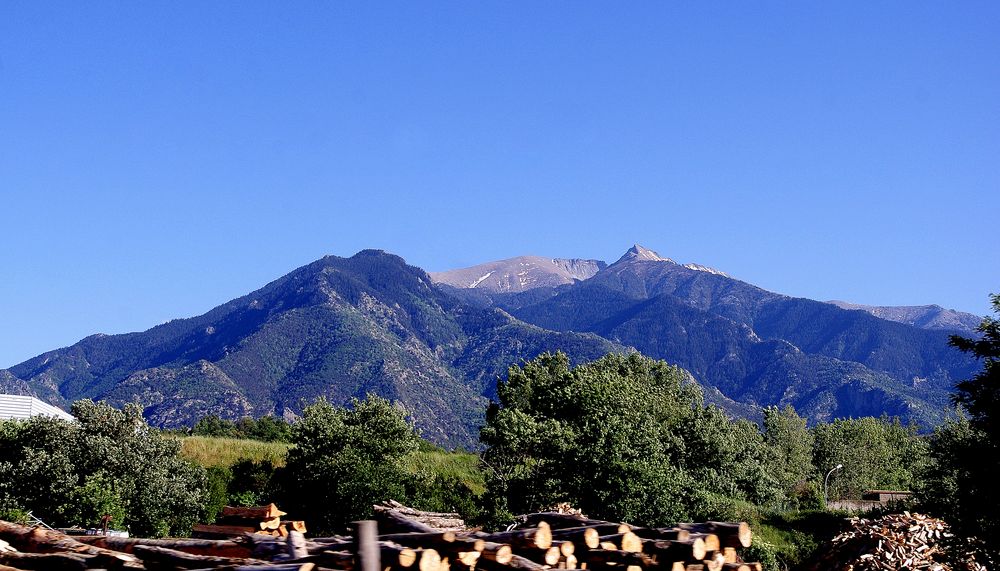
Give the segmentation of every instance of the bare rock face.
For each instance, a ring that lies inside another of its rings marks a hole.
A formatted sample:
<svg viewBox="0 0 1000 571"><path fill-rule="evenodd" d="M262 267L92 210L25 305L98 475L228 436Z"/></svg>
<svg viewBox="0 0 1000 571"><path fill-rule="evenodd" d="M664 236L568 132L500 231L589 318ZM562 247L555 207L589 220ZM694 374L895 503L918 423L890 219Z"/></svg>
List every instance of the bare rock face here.
<svg viewBox="0 0 1000 571"><path fill-rule="evenodd" d="M854 310L861 310L880 318L910 325L924 329L958 331L971 334L981 322L982 317L967 313L945 308L938 305L904 306L874 306L858 304L835 300L828 302L843 309Z"/></svg>
<svg viewBox="0 0 1000 571"><path fill-rule="evenodd" d="M553 287L588 279L604 268L606 264L600 260L547 258L538 256L522 256L483 264L471 267L429 274L433 281L459 288L478 288L494 293L521 292L540 287Z"/></svg>

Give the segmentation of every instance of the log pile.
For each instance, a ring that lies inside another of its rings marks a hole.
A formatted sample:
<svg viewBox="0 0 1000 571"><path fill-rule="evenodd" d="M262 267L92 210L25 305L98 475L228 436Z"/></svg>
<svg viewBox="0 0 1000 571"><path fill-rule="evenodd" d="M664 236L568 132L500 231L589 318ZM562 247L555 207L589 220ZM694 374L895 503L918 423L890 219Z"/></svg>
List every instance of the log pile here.
<svg viewBox="0 0 1000 571"><path fill-rule="evenodd" d="M215 524L207 525L200 524L193 527L193 536L197 538L214 539L222 539L241 536L245 534L255 534L276 537L288 537L289 531L293 530L302 533L306 533L306 527L303 521L281 519L287 514L272 503L265 506L249 507L239 507L225 506Z"/></svg>
<svg viewBox="0 0 1000 571"><path fill-rule="evenodd" d="M889 570L966 571L986 571L986 566L976 560L974 544L954 536L944 521L919 514L904 512L900 514L890 514L877 519L851 518L849 530L835 537L826 548L820 551L807 567L813 571L841 570L862 571Z"/></svg>
<svg viewBox="0 0 1000 571"><path fill-rule="evenodd" d="M759 565L740 562L735 547L749 545L750 533L745 524L716 522L652 529L584 518L577 514L530 514L518 528L492 534L468 529L434 529L429 523L445 521L450 528L455 514L417 515L420 519L407 519L400 506L382 506L389 509L377 510L379 534L373 548L379 555L381 571L543 571L547 569L584 569L592 571L748 571L760 569ZM0 522L0 571L108 569L282 571L360 571L353 537L345 536L306 539L301 532L289 530L286 539L254 532L227 539L148 539L93 536L74 539L55 531Z"/></svg>

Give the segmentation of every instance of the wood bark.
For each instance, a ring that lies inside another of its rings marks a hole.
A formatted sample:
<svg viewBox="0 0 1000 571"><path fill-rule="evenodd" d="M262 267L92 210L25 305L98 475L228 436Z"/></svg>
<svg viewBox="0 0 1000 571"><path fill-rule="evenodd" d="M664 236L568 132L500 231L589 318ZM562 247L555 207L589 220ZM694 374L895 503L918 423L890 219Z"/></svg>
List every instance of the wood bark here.
<svg viewBox="0 0 1000 571"><path fill-rule="evenodd" d="M281 511L275 504L271 503L265 506L245 507L224 506L220 515L225 518L233 517L252 520L264 520L287 515L285 511Z"/></svg>
<svg viewBox="0 0 1000 571"><path fill-rule="evenodd" d="M599 537L601 543L609 542L615 545L616 549L625 551L638 552L642 552L642 540L636 535L630 532L604 536Z"/></svg>
<svg viewBox="0 0 1000 571"><path fill-rule="evenodd" d="M177 569L196 569L223 566L258 565L265 565L269 562L255 559L225 557L206 555L195 555L172 549L148 545L135 545L133 553L142 560L146 568L152 570L159 569L173 571Z"/></svg>
<svg viewBox="0 0 1000 571"><path fill-rule="evenodd" d="M544 565L553 566L557 564L561 556L560 551L558 547L553 546L548 548L524 548L518 549L518 555L525 557L533 561Z"/></svg>
<svg viewBox="0 0 1000 571"><path fill-rule="evenodd" d="M485 541L480 562L480 566L483 561L491 561L503 565L509 563L513 556L513 552L511 546L507 544L503 544L489 541Z"/></svg>
<svg viewBox="0 0 1000 571"><path fill-rule="evenodd" d="M590 549L597 548L600 543L600 534L596 529L588 527L576 527L572 528L554 529L551 532L553 540L571 541L580 549Z"/></svg>
<svg viewBox="0 0 1000 571"><path fill-rule="evenodd" d="M501 543L508 543L517 548L546 548L551 547L552 541L552 537L551 528L544 522L539 522L538 527L483 535L479 536L486 540Z"/></svg>
<svg viewBox="0 0 1000 571"><path fill-rule="evenodd" d="M211 555L224 557L245 558L252 558L253 547L247 542L228 540L194 539L157 539L127 538L108 536L81 536L76 539L82 543L124 553L132 553L135 545L147 545L172 549L196 555Z"/></svg>
<svg viewBox="0 0 1000 571"><path fill-rule="evenodd" d="M701 523L691 523L679 524L678 527L694 532L714 534L719 537L721 546L737 548L750 546L752 539L752 533L747 522L720 522L710 521Z"/></svg>
<svg viewBox="0 0 1000 571"><path fill-rule="evenodd" d="M88 569L91 556L64 553L25 553L13 551L0 552L0 564L9 565L27 571L74 571Z"/></svg>
<svg viewBox="0 0 1000 571"><path fill-rule="evenodd" d="M679 528L634 528L631 532L644 539L665 540L685 540L689 538L690 531Z"/></svg>
<svg viewBox="0 0 1000 571"><path fill-rule="evenodd" d="M643 552L656 557L657 559L667 561L687 561L689 560L700 561L704 559L708 551L702 538L695 538L682 541L677 540L673 541L667 540L643 540Z"/></svg>
<svg viewBox="0 0 1000 571"><path fill-rule="evenodd" d="M476 565L478 570L480 568L489 571L508 571L511 569L515 569L523 571L545 571L546 567L527 558L519 555L515 555L505 564L501 564L491 561L482 561Z"/></svg>
<svg viewBox="0 0 1000 571"><path fill-rule="evenodd" d="M119 568L128 563L135 562L136 558L131 555L82 543L56 531L40 528L31 528L0 520L0 538L6 541L12 546L20 551L42 553L67 552L92 555L96 557L99 564L109 568Z"/></svg>

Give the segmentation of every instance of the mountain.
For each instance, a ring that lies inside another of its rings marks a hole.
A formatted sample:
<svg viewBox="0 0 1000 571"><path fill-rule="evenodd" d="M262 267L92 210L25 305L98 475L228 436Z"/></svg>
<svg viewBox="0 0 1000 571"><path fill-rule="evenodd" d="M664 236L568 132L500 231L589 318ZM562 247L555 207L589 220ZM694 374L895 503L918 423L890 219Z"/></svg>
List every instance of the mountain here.
<svg viewBox="0 0 1000 571"><path fill-rule="evenodd" d="M435 288L427 274L398 257L378 251L363 251L348 259L329 256L298 269L252 293L222 305L198 317L174 320L141 333L91 336L70 347L48 352L0 373L0 384L29 391L52 403L64 406L79 398L105 399L116 405L137 401L144 405L151 423L167 427L184 426L209 413L231 418L247 415L292 415L300 413L303 405L321 396L340 404L372 392L402 402L426 437L445 445L474 445L486 398L493 394L496 379L511 364L545 351L566 350L576 362L591 360L612 351L625 351L624 347L591 334L549 331L520 321L500 309L471 307Z"/></svg>
<svg viewBox="0 0 1000 571"><path fill-rule="evenodd" d="M457 288L480 289L495 293L519 292L539 287L551 287L588 279L608 265L604 262L596 260L547 258L535 256L522 256L459 269L429 274L433 281Z"/></svg>
<svg viewBox="0 0 1000 571"><path fill-rule="evenodd" d="M367 250L348 258L328 256L297 269L251 293L192 318L177 319L140 333L92 335L69 347L50 351L0 373L0 391L30 394L62 407L79 398L105 399L114 404L141 402L151 423L168 427L184 426L209 413L231 418L269 414L293 416L319 396L340 404L372 392L402 403L427 438L447 446L474 446L486 399L495 396L495 381L512 365L545 351L564 350L575 364L612 352L638 351L683 367L704 390L705 398L736 416L759 418L761 406L792 404L812 421L854 416L892 414L927 427L938 423L947 406L950 387L979 368L973 359L947 345L949 329L921 327L930 321L913 318L913 324L886 319L872 313L767 291L705 266L679 263L636 244L611 265L593 260L560 260L528 256L431 275L386 252Z"/></svg>
<svg viewBox="0 0 1000 571"><path fill-rule="evenodd" d="M791 404L814 421L839 417L888 413L929 426L938 422L948 403L948 393L955 381L973 373L976 364L947 345L949 332L923 329L883 319L861 311L850 311L822 302L780 295L729 277L720 272L692 269L637 245L616 262L584 282L493 299L517 318L550 330L590 332L688 369L705 387L714 387L735 401L754 406Z"/></svg>
<svg viewBox="0 0 1000 571"><path fill-rule="evenodd" d="M982 320L981 316L944 308L938 305L906 306L874 306L857 304L834 300L827 302L843 309L864 311L880 318L926 329L946 330L967 335L973 334Z"/></svg>

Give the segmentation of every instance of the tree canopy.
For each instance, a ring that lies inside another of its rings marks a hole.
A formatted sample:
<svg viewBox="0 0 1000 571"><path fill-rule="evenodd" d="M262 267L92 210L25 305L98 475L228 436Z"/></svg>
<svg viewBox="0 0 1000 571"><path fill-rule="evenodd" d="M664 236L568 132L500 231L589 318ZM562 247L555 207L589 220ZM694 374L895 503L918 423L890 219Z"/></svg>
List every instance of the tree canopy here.
<svg viewBox="0 0 1000 571"><path fill-rule="evenodd" d="M510 367L507 380L498 383L497 401L490 404L482 434L490 503L498 518L509 512L521 513L567 501L594 517L654 525L680 521L720 509L719 498L766 502L778 496L777 482L763 471L767 451L755 424L730 421L717 407L705 407L700 389L683 370L636 354L612 355L572 368L565 353L543 354L521 366Z"/></svg>
<svg viewBox="0 0 1000 571"><path fill-rule="evenodd" d="M69 421L40 416L22 421L0 421L0 507L29 509L42 520L58 525L91 527L98 525L103 514L112 514L115 526L123 526L139 536L162 536L170 534L186 534L198 520L205 502L206 486L204 470L179 458L180 443L147 426L139 405L129 405L120 410L107 404L84 400L75 402L71 410L77 421Z"/></svg>

